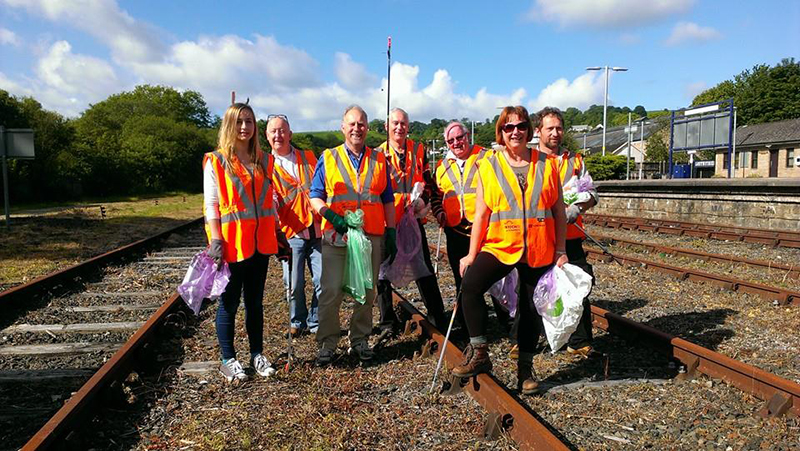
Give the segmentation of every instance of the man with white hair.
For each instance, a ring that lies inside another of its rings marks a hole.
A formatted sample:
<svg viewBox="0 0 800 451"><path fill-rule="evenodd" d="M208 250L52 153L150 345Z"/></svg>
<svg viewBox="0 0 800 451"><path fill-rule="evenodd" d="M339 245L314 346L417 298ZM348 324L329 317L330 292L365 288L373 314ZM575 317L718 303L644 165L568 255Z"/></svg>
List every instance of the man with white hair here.
<svg viewBox="0 0 800 451"><path fill-rule="evenodd" d="M366 293L365 303L354 302L349 334L350 346L348 352L363 361L368 361L374 358L374 352L368 345L367 338L372 330L372 307L376 292L376 283L385 245L386 252L392 257L396 254L396 238L394 208L394 198L385 156L382 152L366 147L368 120L366 112L360 106L352 105L346 109L341 126L345 141L342 145L324 151L320 157L312 182L310 195L312 207L323 217L322 226L323 241L322 246L323 267L319 303L319 327L316 337L319 348L316 364L323 366L332 363L339 340L340 328L339 310L343 299L343 280L346 264L346 238L350 227L345 219L345 213L360 210L364 213L362 230L371 243L372 286Z"/></svg>

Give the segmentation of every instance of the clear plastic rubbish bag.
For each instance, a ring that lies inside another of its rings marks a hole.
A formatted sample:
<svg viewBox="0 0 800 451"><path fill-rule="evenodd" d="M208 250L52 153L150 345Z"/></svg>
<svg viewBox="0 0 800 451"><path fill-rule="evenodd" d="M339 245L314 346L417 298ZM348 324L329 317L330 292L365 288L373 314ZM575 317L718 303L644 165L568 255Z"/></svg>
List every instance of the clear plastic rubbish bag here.
<svg viewBox="0 0 800 451"><path fill-rule="evenodd" d="M425 263L421 247L421 235L417 220L413 213L413 206L408 206L397 228L397 253L391 265L388 258L381 265L379 279L388 280L396 287L404 287L413 281L432 274Z"/></svg>
<svg viewBox="0 0 800 451"><path fill-rule="evenodd" d="M348 226L346 246L346 259L343 283L343 291L356 301L362 304L366 303L366 291L372 288L373 283L372 276L372 244L363 232L364 214L360 208L354 211L346 211L344 217Z"/></svg>
<svg viewBox="0 0 800 451"><path fill-rule="evenodd" d="M591 289L592 277L575 265L567 263L561 268L555 266L541 277L535 289L532 301L533 305L542 317L546 336L552 352L554 353L567 343L568 339L577 327L583 311L583 300L588 294Z"/></svg>
<svg viewBox="0 0 800 451"><path fill-rule="evenodd" d="M489 290L490 295L499 301L500 305L507 311L511 317L515 317L517 308L518 296L517 288L518 282L518 273L515 267L508 275L494 284Z"/></svg>
<svg viewBox="0 0 800 451"><path fill-rule="evenodd" d="M587 172L581 177L572 177L562 189L563 191L563 199L566 205L570 205L577 203L582 203L588 201L591 197L590 191L594 190L593 180L590 174Z"/></svg>
<svg viewBox="0 0 800 451"><path fill-rule="evenodd" d="M216 265L212 258L208 256L207 251L202 251L193 257L183 281L177 290L179 294L193 312L197 315L201 309L203 298L214 300L218 299L224 291L230 279L230 270L227 263L223 261L221 270L217 270Z"/></svg>

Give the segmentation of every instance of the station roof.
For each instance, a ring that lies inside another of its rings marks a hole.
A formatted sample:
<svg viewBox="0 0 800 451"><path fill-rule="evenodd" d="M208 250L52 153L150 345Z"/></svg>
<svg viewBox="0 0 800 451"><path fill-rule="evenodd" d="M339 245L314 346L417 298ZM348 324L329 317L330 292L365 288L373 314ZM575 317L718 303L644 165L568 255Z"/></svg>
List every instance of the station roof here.
<svg viewBox="0 0 800 451"><path fill-rule="evenodd" d="M627 143L628 138L625 129L627 125L623 126L613 127L608 128L606 135L606 148L607 152L612 152ZM586 147L589 153L593 153L602 151L602 137L603 133L601 128L586 134ZM649 121L645 123L644 132L644 140L648 139L658 128L658 124L654 121ZM573 132L572 135L575 139L580 147L583 147L583 138L584 134L579 132ZM638 142L641 137L641 130L637 130L632 137L632 142ZM640 125L634 122L634 126Z"/></svg>
<svg viewBox="0 0 800 451"><path fill-rule="evenodd" d="M800 118L737 127L736 134L736 142L737 146L754 146L792 142L800 142Z"/></svg>

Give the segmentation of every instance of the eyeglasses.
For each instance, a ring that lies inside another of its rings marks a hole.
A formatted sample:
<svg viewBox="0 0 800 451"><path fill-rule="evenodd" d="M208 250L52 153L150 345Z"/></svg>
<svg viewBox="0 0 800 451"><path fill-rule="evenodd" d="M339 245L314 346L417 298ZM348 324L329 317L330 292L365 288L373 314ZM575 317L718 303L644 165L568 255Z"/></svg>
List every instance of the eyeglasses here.
<svg viewBox="0 0 800 451"><path fill-rule="evenodd" d="M446 142L448 145L452 145L457 141L461 141L465 139L466 137L466 133L456 136L450 139L446 140Z"/></svg>
<svg viewBox="0 0 800 451"><path fill-rule="evenodd" d="M268 123L271 119L276 118L280 118L287 122L288 124L288 118L286 115L282 114L272 114L268 115L267 119Z"/></svg>
<svg viewBox="0 0 800 451"><path fill-rule="evenodd" d="M506 123L502 128L503 131L507 133L512 133L516 129L522 132L526 132L529 128L531 124L527 121L523 121L515 124L510 123Z"/></svg>

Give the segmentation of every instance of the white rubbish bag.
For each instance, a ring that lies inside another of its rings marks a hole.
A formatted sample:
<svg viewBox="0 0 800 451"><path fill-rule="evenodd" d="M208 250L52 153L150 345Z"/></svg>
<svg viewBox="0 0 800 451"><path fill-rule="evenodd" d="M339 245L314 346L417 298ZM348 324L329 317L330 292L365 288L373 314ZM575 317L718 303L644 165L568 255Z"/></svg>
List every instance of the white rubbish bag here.
<svg viewBox="0 0 800 451"><path fill-rule="evenodd" d="M577 327L583 312L583 300L589 293L591 289L592 277L577 266L567 263L561 268L555 266L541 277L535 289L532 301L536 309L542 317L546 336L552 353L556 352L567 343L568 339Z"/></svg>

